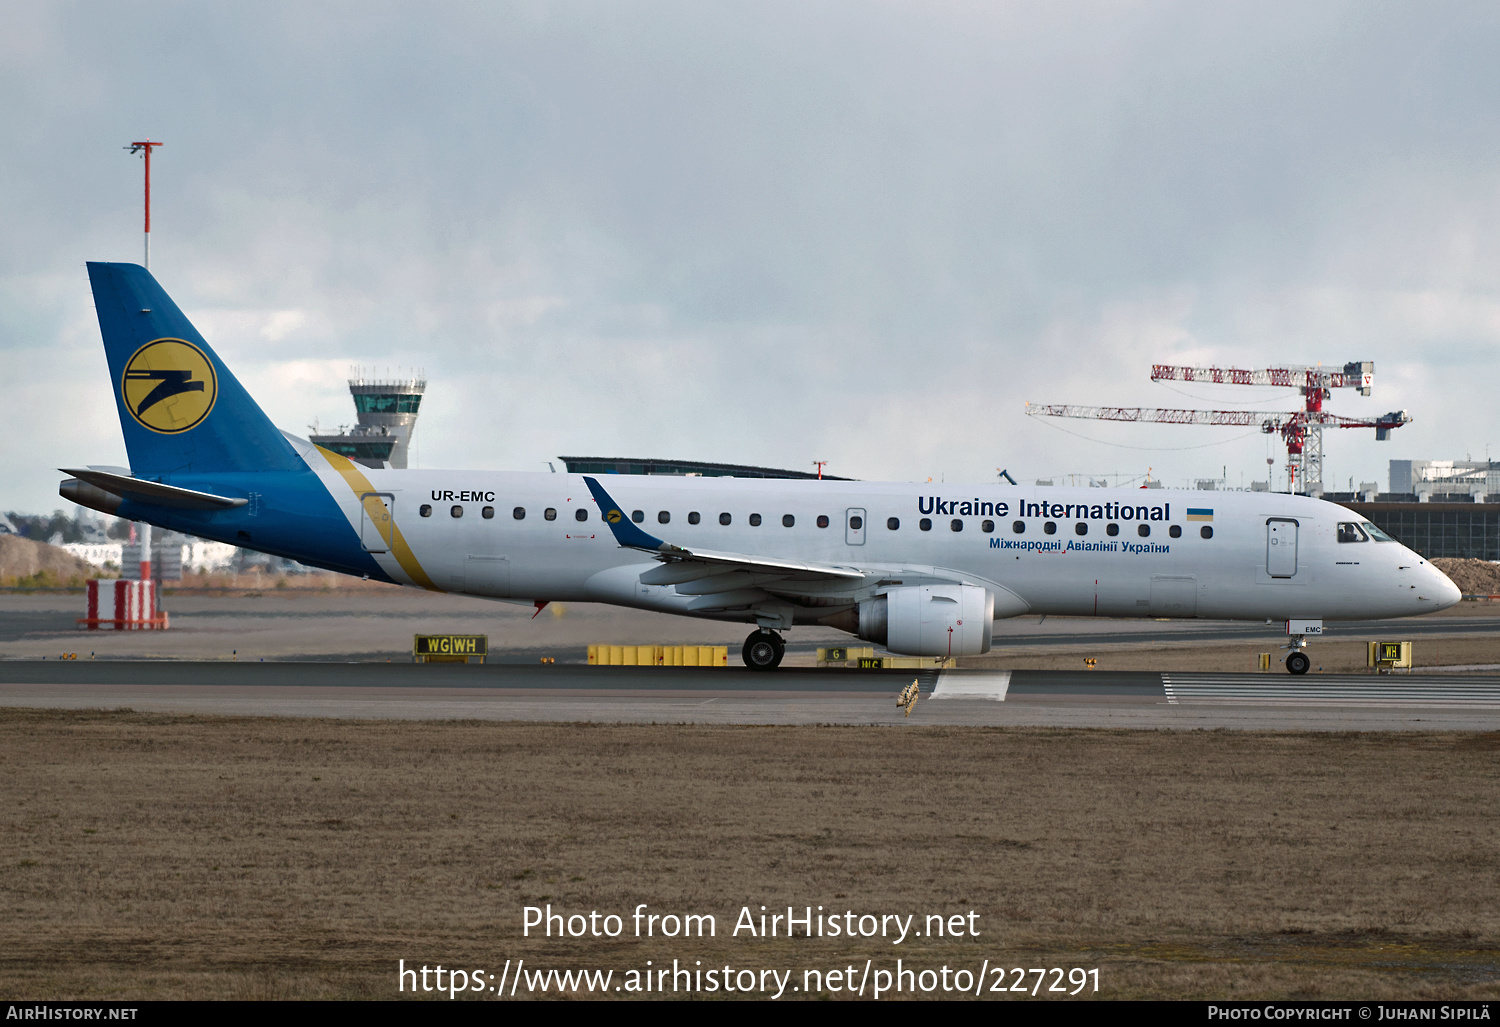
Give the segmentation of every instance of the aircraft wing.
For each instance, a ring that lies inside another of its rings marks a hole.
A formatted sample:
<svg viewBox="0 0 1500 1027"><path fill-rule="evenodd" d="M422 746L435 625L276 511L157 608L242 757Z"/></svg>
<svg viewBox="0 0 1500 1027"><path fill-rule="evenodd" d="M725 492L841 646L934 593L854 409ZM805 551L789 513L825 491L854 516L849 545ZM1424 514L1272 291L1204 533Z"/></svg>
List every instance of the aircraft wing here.
<svg viewBox="0 0 1500 1027"><path fill-rule="evenodd" d="M620 546L651 553L666 564L642 574L641 579L645 584L676 584L680 594L710 594L685 587L690 581L717 591L766 583L777 580L822 581L856 581L866 577L864 572L854 568L678 546L651 535L633 523L614 500L593 477L585 476L584 480L599 506L602 515Z"/></svg>

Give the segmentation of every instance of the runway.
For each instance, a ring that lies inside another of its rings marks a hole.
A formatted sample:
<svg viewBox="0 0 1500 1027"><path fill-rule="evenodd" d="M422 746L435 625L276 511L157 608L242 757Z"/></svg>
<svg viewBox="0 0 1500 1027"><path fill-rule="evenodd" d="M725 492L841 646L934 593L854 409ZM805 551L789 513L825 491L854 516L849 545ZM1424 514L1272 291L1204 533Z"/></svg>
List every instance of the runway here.
<svg viewBox="0 0 1500 1027"><path fill-rule="evenodd" d="M786 669L769 675L731 669L299 662L50 661L0 661L0 707L133 709L153 712L296 717L756 724L854 724L1290 730L1500 730L1500 676L1213 674L968 670L923 672ZM915 678L922 696L909 716L895 705L896 695Z"/></svg>

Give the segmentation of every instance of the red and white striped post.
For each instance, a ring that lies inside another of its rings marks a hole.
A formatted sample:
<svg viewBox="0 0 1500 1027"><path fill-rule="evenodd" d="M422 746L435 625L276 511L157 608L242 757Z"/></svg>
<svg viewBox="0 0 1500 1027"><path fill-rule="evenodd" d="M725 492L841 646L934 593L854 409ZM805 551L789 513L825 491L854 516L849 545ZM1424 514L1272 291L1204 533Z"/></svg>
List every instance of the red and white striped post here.
<svg viewBox="0 0 1500 1027"><path fill-rule="evenodd" d="M155 142L148 139L140 142L133 142L128 148L132 154L142 153L144 157L144 266L149 269L149 250L151 223L150 218L151 181L150 177L151 159L152 148L165 145L161 142Z"/></svg>

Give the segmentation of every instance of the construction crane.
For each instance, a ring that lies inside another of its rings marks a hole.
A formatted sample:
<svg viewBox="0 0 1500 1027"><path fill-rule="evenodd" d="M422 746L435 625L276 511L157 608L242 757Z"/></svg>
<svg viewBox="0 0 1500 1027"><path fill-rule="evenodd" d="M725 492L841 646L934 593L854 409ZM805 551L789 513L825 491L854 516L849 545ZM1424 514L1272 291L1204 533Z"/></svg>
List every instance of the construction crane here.
<svg viewBox="0 0 1500 1027"><path fill-rule="evenodd" d="M1363 396L1370 396L1373 379L1373 362L1348 362L1342 371L1334 371L1322 366L1292 366L1259 370L1165 365L1153 365L1151 381L1169 380L1223 384L1329 389L1345 387L1358 388Z"/></svg>
<svg viewBox="0 0 1500 1027"><path fill-rule="evenodd" d="M1288 490L1295 492L1299 484L1305 488L1323 482L1323 427L1375 428L1377 441L1387 440L1390 430L1412 421L1407 411L1395 411L1372 418L1351 418L1330 414L1321 408L1333 388L1356 388L1365 396L1370 395L1374 370L1372 361L1346 363L1341 371L1317 366L1292 366L1256 370L1232 368L1153 365L1152 381L1170 380L1222 384L1274 386L1299 389L1306 399L1303 411L1278 413L1238 410L1195 410L1148 408L1098 407L1027 403L1027 415L1176 424L1247 426L1258 425L1263 433L1281 435L1288 449Z"/></svg>

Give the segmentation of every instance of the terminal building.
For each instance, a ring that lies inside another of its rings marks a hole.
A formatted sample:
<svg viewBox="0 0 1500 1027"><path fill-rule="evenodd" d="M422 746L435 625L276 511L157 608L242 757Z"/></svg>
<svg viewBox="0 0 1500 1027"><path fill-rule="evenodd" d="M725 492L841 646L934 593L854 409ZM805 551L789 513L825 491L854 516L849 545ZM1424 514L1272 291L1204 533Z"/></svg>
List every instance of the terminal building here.
<svg viewBox="0 0 1500 1027"><path fill-rule="evenodd" d="M425 378L379 380L356 377L347 381L355 406L357 423L353 428L333 435L312 434L309 441L358 463L376 469L385 467L407 468L411 442L426 384Z"/></svg>

